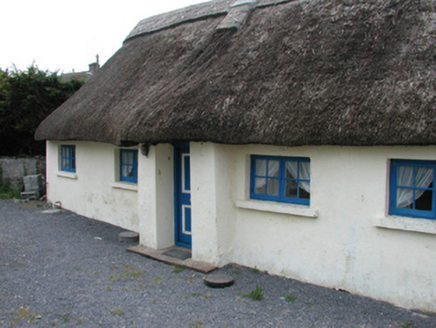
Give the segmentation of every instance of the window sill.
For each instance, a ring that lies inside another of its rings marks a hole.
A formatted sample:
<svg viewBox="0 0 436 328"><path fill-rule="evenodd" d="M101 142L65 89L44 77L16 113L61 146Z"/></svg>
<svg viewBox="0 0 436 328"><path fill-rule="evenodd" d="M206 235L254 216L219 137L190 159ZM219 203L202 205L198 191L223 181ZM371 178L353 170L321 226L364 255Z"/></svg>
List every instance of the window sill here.
<svg viewBox="0 0 436 328"><path fill-rule="evenodd" d="M58 177L66 178L71 179L77 180L78 178L76 173L63 171L58 171L57 174Z"/></svg>
<svg viewBox="0 0 436 328"><path fill-rule="evenodd" d="M272 202L265 201L245 200L243 201L236 201L236 207L245 209L261 211L275 213L285 214L303 217L312 218L318 218L318 211L303 206L291 204L284 204Z"/></svg>
<svg viewBox="0 0 436 328"><path fill-rule="evenodd" d="M431 234L436 234L436 220L425 219L415 218L411 218L396 216L388 216L390 217L385 217L377 219L375 226L379 228L407 231L424 233Z"/></svg>
<svg viewBox="0 0 436 328"><path fill-rule="evenodd" d="M118 182L112 182L111 186L113 187L113 188L126 190L138 192L138 188L137 184L133 183L124 182L120 182L116 181Z"/></svg>

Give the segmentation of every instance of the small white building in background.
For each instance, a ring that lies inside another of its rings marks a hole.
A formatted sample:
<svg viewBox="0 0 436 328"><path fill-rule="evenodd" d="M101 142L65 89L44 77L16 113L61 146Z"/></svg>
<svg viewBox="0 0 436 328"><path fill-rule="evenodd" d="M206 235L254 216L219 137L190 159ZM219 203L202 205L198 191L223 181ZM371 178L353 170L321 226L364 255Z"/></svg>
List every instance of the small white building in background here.
<svg viewBox="0 0 436 328"><path fill-rule="evenodd" d="M431 1L418 7L410 0L389 9L383 1L345 6L342 1L260 1L236 2L218 0L141 21L118 52L68 101L43 122L36 133L36 138L47 140L47 197L50 202L61 202L62 206L81 215L110 223L140 233L140 245L156 250L166 249L175 245L191 249L192 259L219 267L232 262L322 286L340 289L410 308L436 312L436 204L435 175L436 161L434 63L428 49L434 44L434 31L426 30L431 19ZM419 50L398 46L400 41L413 46L415 41L410 17L421 17L414 24L421 29ZM382 30L392 22L395 16L397 32ZM333 37L340 29L354 40ZM240 19L236 25L228 22L229 13ZM310 53L304 52L305 41L314 46ZM408 17L392 15L406 10Z"/></svg>

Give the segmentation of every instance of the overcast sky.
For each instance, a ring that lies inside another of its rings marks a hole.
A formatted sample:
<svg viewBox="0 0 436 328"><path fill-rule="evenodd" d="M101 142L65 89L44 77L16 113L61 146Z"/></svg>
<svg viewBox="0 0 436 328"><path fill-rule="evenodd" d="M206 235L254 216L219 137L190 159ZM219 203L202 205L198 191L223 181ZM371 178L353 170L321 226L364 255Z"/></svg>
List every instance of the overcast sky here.
<svg viewBox="0 0 436 328"><path fill-rule="evenodd" d="M88 70L88 64L95 62L97 53L100 57L100 64L104 64L121 46L125 38L141 19L208 0L124 0L120 1L84 0L65 1L55 0L3 0L1 5L0 32L0 68L4 70L12 67L14 63L19 70L24 70L34 62L41 70L58 71L68 73L74 69L76 72Z"/></svg>

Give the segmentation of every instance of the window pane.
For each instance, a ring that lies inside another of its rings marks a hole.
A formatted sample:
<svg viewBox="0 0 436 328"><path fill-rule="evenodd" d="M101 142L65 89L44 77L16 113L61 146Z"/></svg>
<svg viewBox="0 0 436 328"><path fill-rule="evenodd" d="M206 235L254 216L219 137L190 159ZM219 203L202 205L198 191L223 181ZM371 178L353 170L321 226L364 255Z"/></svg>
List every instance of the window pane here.
<svg viewBox="0 0 436 328"><path fill-rule="evenodd" d="M258 155L260 156L252 155L251 166L252 170L250 174L251 182L250 198L265 200L306 205L310 205L310 158L298 158L289 157Z"/></svg>
<svg viewBox="0 0 436 328"><path fill-rule="evenodd" d="M134 155L133 152L127 152L128 157L126 158L128 158L128 162L126 162L130 165L133 165L134 159L133 160Z"/></svg>
<svg viewBox="0 0 436 328"><path fill-rule="evenodd" d="M137 180L137 170L138 160L137 151L133 150L129 150L121 149L120 152L120 180L123 181L132 182L136 182Z"/></svg>
<svg viewBox="0 0 436 328"><path fill-rule="evenodd" d="M299 198L304 199L310 199L310 193L305 190L306 189L300 188L304 185L302 184L308 184L305 187L307 186L307 190L310 190L310 187L309 182L300 182L299 194Z"/></svg>
<svg viewBox="0 0 436 328"><path fill-rule="evenodd" d="M279 192L279 180L277 179L268 179L268 181L267 194L273 196L278 196Z"/></svg>
<svg viewBox="0 0 436 328"><path fill-rule="evenodd" d="M259 176L266 176L266 172L267 160L257 160L255 161L256 171L256 175Z"/></svg>
<svg viewBox="0 0 436 328"><path fill-rule="evenodd" d="M432 210L432 202L433 194L432 190L427 190L416 200L415 201L415 209L419 210L430 211Z"/></svg>
<svg viewBox="0 0 436 328"><path fill-rule="evenodd" d="M412 187L413 185L413 167L411 166L398 166L397 169L397 185L400 186L408 186Z"/></svg>
<svg viewBox="0 0 436 328"><path fill-rule="evenodd" d="M310 162L300 162L299 165L299 179L308 180L310 180Z"/></svg>
<svg viewBox="0 0 436 328"><path fill-rule="evenodd" d="M397 188L397 198L396 207L399 208L412 208L413 202L413 189L405 188Z"/></svg>
<svg viewBox="0 0 436 328"><path fill-rule="evenodd" d="M417 167L414 173L415 175L414 185L415 187L424 188L428 188L431 183L432 183L433 179L433 168L429 167ZM422 190L417 196L418 199L421 194L422 194Z"/></svg>
<svg viewBox="0 0 436 328"><path fill-rule="evenodd" d="M286 161L285 164L285 169L286 167L285 174L285 178L290 179L297 179L298 175L298 162L294 161Z"/></svg>
<svg viewBox="0 0 436 328"><path fill-rule="evenodd" d="M266 194L266 179L264 178L256 178L255 181L255 193L258 194Z"/></svg>
<svg viewBox="0 0 436 328"><path fill-rule="evenodd" d="M434 204L435 191L434 188L434 174L436 166L436 161L403 160L399 160L391 159L390 192L390 199L389 214L429 219L436 219L436 204Z"/></svg>
<svg viewBox="0 0 436 328"><path fill-rule="evenodd" d="M122 168L122 176L124 177L128 177L129 175L129 167L127 165L123 165Z"/></svg>
<svg viewBox="0 0 436 328"><path fill-rule="evenodd" d="M183 171L184 177L184 190L189 191L191 190L190 185L190 157L189 155L185 155L183 161L184 159L184 173Z"/></svg>
<svg viewBox="0 0 436 328"><path fill-rule="evenodd" d="M297 184L296 182L291 180L287 180L285 183L285 197L292 198L297 198Z"/></svg>
<svg viewBox="0 0 436 328"><path fill-rule="evenodd" d="M279 161L275 161L276 160L272 161L268 161L268 176L271 177L278 177L279 175Z"/></svg>
<svg viewBox="0 0 436 328"><path fill-rule="evenodd" d="M432 167L417 167L416 174L418 177L418 179L420 175L424 176L428 175L432 175L433 169Z"/></svg>

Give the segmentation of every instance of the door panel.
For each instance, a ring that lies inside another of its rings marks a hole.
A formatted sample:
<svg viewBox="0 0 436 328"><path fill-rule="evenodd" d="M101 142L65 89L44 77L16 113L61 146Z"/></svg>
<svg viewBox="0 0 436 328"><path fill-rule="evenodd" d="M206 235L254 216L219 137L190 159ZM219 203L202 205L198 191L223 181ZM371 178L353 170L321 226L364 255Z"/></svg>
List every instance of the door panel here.
<svg viewBox="0 0 436 328"><path fill-rule="evenodd" d="M174 179L175 183L175 241L176 245L191 248L191 197L190 192L191 188L190 177L190 163L189 144L185 143L174 145L175 175Z"/></svg>
<svg viewBox="0 0 436 328"><path fill-rule="evenodd" d="M181 225L182 230L182 234L188 235L191 236L191 206L186 205L182 205L182 227Z"/></svg>

